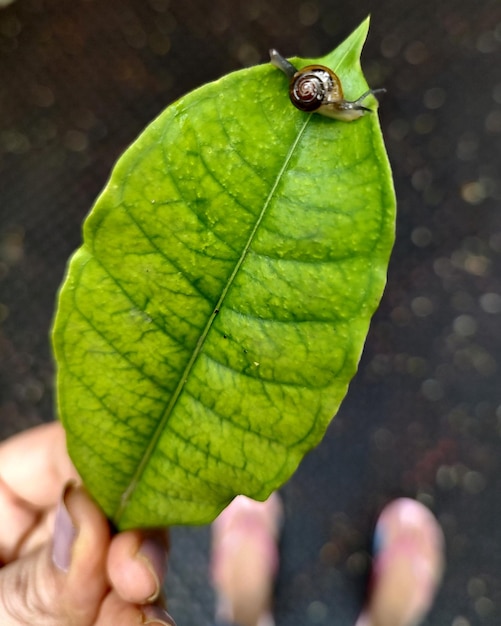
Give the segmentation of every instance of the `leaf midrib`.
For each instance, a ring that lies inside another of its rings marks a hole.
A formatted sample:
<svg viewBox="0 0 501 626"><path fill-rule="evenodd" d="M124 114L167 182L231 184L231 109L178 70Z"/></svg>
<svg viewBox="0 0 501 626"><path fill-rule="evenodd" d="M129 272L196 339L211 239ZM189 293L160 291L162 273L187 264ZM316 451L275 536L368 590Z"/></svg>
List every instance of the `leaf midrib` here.
<svg viewBox="0 0 501 626"><path fill-rule="evenodd" d="M271 203L278 187L288 167L292 157L311 119L311 113L306 118L288 152L278 173L240 256L215 306L184 370L177 386L171 396L167 405L130 482L122 496L119 504L113 516L113 522L119 526L120 520L126 509L128 502L141 478L144 471L172 414L173 410L187 383L191 372L200 353L216 317L247 255L258 230Z"/></svg>

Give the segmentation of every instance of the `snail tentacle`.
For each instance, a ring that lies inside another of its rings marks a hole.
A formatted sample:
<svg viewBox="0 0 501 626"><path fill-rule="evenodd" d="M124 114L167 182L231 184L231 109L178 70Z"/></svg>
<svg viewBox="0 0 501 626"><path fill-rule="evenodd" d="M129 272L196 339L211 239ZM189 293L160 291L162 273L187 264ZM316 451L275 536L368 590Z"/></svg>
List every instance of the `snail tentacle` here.
<svg viewBox="0 0 501 626"><path fill-rule="evenodd" d="M269 52L270 58L270 62L276 67L285 73L290 80L294 76L297 71L297 68L285 58L275 49L270 49Z"/></svg>
<svg viewBox="0 0 501 626"><path fill-rule="evenodd" d="M368 96L386 92L384 88L367 91L354 101L345 100L340 79L330 68L320 65L311 65L298 70L286 59L279 54L277 50L271 48L270 53L271 63L283 72L289 79L289 95L292 103L299 109L306 112L317 112L323 115L344 121L352 121L372 111L362 104Z"/></svg>
<svg viewBox="0 0 501 626"><path fill-rule="evenodd" d="M352 121L361 117L367 113L373 112L373 110L361 104L371 95L375 95L377 93L384 93L387 89L381 88L379 89L369 89L367 91L354 101L349 101L344 99L336 101L335 100L324 103L320 110L318 112L328 117L330 117L344 121Z"/></svg>

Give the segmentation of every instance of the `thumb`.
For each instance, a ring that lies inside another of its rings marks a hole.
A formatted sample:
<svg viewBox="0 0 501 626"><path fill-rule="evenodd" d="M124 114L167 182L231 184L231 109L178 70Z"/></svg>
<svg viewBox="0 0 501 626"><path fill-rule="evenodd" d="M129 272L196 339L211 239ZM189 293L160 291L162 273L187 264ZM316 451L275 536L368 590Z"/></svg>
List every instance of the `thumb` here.
<svg viewBox="0 0 501 626"><path fill-rule="evenodd" d="M91 626L95 621L102 601L108 589L105 562L110 539L108 524L104 516L90 498L83 488L70 484L64 490L56 517L53 542L0 569L0 623L4 626L26 626L34 624L46 626Z"/></svg>

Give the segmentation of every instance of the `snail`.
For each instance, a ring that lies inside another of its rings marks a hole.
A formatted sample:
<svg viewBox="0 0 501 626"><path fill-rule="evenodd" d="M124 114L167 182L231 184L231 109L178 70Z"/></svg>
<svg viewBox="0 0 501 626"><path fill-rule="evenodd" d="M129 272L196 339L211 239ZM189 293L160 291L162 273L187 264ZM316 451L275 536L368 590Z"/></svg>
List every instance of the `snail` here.
<svg viewBox="0 0 501 626"><path fill-rule="evenodd" d="M361 117L372 110L362 105L368 96L387 91L383 89L370 89L354 101L345 100L340 79L330 68L320 65L310 65L299 70L286 59L275 49L270 49L270 62L286 74L289 79L289 95L292 103L299 109L306 112L316 112L325 116L344 121L352 121Z"/></svg>

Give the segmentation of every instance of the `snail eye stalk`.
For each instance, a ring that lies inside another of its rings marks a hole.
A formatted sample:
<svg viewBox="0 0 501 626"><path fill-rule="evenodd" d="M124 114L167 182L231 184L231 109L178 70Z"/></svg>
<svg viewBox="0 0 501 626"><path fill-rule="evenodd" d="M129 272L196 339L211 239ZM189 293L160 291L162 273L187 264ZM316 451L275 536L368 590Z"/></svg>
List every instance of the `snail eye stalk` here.
<svg viewBox="0 0 501 626"><path fill-rule="evenodd" d="M311 65L298 70L275 49L270 49L270 60L272 64L283 72L289 78L289 97L295 107L304 112L316 112L322 115L343 121L354 121L373 110L363 105L364 101L371 95L385 92L385 89L368 90L354 101L345 100L341 80L333 70L325 66L319 65Z"/></svg>

